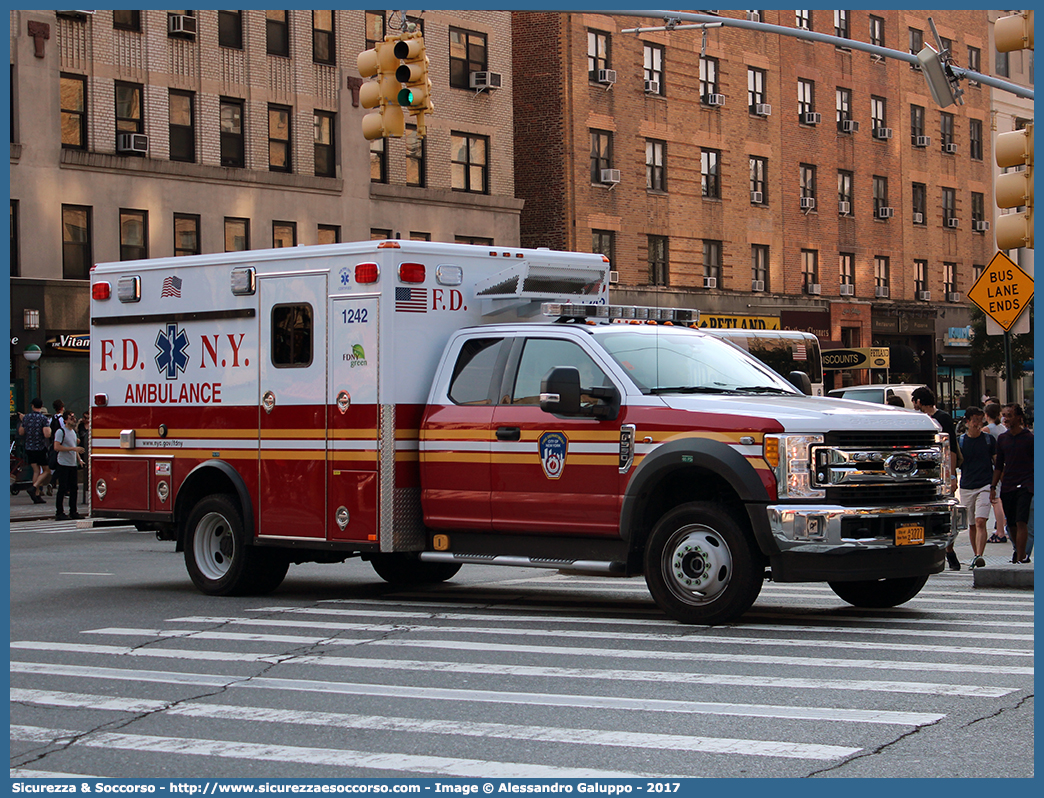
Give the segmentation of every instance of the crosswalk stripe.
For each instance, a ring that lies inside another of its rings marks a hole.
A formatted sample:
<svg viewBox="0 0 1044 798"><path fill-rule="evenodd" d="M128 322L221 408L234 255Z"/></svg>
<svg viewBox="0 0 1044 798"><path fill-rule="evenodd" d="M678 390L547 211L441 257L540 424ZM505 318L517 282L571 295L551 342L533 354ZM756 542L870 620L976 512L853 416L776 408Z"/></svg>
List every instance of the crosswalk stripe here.
<svg viewBox="0 0 1044 798"><path fill-rule="evenodd" d="M189 674L176 672L11 661L11 673L59 676L228 688L240 688L295 691L423 700L463 701L528 706L578 707L635 711L717 715L920 726L935 723L946 714L891 711L887 710L745 704L604 696L440 688L261 677L224 676L219 674Z"/></svg>
<svg viewBox="0 0 1044 798"><path fill-rule="evenodd" d="M106 732L92 732L13 725L10 730L12 739L42 742L73 738L77 746L140 752L307 764L313 766L332 766L375 770L477 778L495 773L500 778L680 778L669 774L622 772L521 763L419 755L390 752L373 753L361 751L241 742L196 738L186 738Z"/></svg>
<svg viewBox="0 0 1044 798"><path fill-rule="evenodd" d="M11 689L11 701L43 705L131 712L161 712L165 714L200 718L328 727L518 740L602 747L616 747L709 753L719 753L800 759L831 760L846 757L859 752L861 748L767 740L754 740L570 728L380 716L277 709L216 704L171 704L165 701L116 698L96 695Z"/></svg>

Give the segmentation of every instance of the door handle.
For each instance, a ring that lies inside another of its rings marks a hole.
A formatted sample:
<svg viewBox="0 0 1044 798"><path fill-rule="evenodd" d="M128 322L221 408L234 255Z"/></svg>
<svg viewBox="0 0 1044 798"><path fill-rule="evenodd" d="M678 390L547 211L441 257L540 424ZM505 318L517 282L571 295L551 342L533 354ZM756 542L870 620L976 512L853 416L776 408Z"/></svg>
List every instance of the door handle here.
<svg viewBox="0 0 1044 798"><path fill-rule="evenodd" d="M496 434L497 439L501 441L519 441L521 436L519 427L498 427Z"/></svg>

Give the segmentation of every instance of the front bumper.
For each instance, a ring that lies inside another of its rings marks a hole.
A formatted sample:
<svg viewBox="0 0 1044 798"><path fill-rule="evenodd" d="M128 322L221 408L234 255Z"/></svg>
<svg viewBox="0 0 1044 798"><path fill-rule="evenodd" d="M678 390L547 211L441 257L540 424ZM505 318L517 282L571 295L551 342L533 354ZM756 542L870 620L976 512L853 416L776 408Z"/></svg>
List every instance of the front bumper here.
<svg viewBox="0 0 1044 798"><path fill-rule="evenodd" d="M945 549L957 535L968 527L967 511L954 500L935 503L895 508L881 507L853 507L787 504L769 505L766 509L770 531L778 552L770 555L772 578L777 581L845 581L903 577L937 573L945 568ZM924 544L896 546L895 527L911 522L922 523L925 528Z"/></svg>

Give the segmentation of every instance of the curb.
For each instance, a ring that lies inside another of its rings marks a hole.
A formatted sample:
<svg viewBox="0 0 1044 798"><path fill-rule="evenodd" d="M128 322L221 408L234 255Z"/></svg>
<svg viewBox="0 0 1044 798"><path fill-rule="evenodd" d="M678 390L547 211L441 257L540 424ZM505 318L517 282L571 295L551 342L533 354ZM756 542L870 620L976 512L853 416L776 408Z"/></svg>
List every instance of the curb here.
<svg viewBox="0 0 1044 798"><path fill-rule="evenodd" d="M1034 570L1031 564L1013 564L973 569L973 587L978 588L1002 587L1034 590Z"/></svg>

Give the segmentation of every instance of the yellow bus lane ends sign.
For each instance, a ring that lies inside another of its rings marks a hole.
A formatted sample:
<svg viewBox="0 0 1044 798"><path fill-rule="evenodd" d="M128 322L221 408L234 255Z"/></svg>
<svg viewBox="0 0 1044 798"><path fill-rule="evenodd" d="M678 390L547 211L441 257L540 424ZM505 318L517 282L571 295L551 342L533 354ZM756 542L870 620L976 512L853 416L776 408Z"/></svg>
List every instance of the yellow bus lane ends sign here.
<svg viewBox="0 0 1044 798"><path fill-rule="evenodd" d="M997 252L967 294L968 298L1006 331L1010 330L1032 298L1034 289L1033 279L1015 263L1001 252Z"/></svg>

